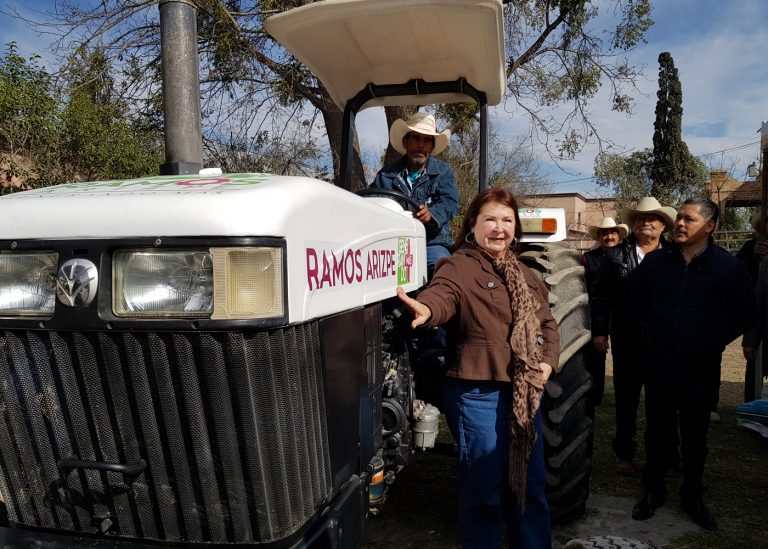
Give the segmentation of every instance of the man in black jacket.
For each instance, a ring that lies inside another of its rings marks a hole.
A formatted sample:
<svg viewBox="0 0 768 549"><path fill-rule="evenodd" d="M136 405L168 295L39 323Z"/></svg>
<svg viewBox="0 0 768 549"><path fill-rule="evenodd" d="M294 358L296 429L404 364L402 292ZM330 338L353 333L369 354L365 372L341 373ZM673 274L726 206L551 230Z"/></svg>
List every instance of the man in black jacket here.
<svg viewBox="0 0 768 549"><path fill-rule="evenodd" d="M630 280L633 272L647 254L667 245L662 235L664 231L672 229L676 212L674 208L661 206L654 197L644 197L634 208L624 208L622 217L630 226L632 234L606 253L603 267L598 274L591 293L593 343L596 349L608 352L608 334L611 338L613 365L613 378L616 407L616 429L613 445L616 456L616 472L623 474L635 473L634 460L637 413L643 383L642 376L642 350L639 344L639 322L630 300Z"/></svg>
<svg viewBox="0 0 768 549"><path fill-rule="evenodd" d="M745 242L736 255L740 259L745 263L757 295L757 284L761 260L768 254L768 223L761 221L760 212L752 217L751 224L755 232L755 236ZM752 333L744 335L743 350L746 361L744 392L744 402L750 402L760 397L760 389L756 379L757 352L762 334ZM768 372L765 358L763 358L761 375L765 376Z"/></svg>
<svg viewBox="0 0 768 549"><path fill-rule="evenodd" d="M605 256L609 250L618 245L628 235L629 227L624 224L617 224L612 217L605 217L599 225L589 226L587 231L590 237L596 241L598 246L584 253L580 258L580 263L585 269L585 279L591 302L595 283L603 265ZM587 368L593 379L593 384L588 397L588 405L592 411L596 405L601 404L604 391L605 365L608 348L599 338L593 345L588 347L586 356ZM593 326L596 321L592 320Z"/></svg>
<svg viewBox="0 0 768 549"><path fill-rule="evenodd" d="M680 490L682 507L700 527L716 530L716 522L703 502L702 483L705 459L708 452L706 441L711 409L718 399L721 359L726 346L756 322L755 302L748 274L743 263L715 245L711 235L717 223L718 207L708 199L688 199L677 213L674 232L674 244L649 255L636 270L632 283L633 301L636 313L642 324L643 343L645 348L646 442L647 463L643 475L644 493L633 508L633 518L640 520L650 518L665 499L664 477L669 449L676 434L678 413L683 466L683 483Z"/></svg>

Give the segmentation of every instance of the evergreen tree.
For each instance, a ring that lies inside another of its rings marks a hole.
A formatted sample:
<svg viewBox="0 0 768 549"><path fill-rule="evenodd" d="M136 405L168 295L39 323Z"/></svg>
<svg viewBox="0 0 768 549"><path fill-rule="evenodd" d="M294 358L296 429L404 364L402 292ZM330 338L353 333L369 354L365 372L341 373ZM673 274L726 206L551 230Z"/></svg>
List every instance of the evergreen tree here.
<svg viewBox="0 0 768 549"><path fill-rule="evenodd" d="M682 89L677 70L674 65L674 61L669 52L664 52L659 55L659 89L657 93L656 118L654 124L652 168L650 172L651 184L651 194L659 199L664 204L674 204L686 197L702 193L706 174L702 174L701 163L691 155L686 144L682 138Z"/></svg>

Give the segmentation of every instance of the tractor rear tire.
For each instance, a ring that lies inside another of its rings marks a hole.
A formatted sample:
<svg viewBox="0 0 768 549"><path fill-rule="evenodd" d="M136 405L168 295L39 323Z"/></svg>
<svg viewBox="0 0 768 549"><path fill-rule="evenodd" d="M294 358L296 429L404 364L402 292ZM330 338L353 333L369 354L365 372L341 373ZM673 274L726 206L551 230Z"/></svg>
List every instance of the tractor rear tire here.
<svg viewBox="0 0 768 549"><path fill-rule="evenodd" d="M541 275L550 292L550 307L559 327L561 342L559 372L551 377L546 386L541 406L543 421L545 452L547 471L547 492L552 520L561 523L576 519L583 514L589 493L593 443L593 419L588 403L588 394L592 386L592 379L586 368L586 345L591 343L590 321L584 269L579 263L579 252L560 243L530 244L520 256L523 262Z"/></svg>

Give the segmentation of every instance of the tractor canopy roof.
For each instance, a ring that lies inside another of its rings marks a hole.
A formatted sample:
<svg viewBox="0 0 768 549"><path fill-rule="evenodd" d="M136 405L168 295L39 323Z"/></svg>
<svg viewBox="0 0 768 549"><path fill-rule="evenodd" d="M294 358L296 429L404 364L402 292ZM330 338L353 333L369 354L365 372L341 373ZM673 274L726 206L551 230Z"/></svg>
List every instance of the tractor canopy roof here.
<svg viewBox="0 0 768 549"><path fill-rule="evenodd" d="M504 63L503 13L501 0L324 0L271 16L266 22L267 32L310 69L325 86L336 105L343 110L347 102L368 86L397 85L418 79L430 83L463 80L486 95L487 104L492 105L499 103L504 94L506 82ZM420 105L472 101L461 92L424 93L412 95L389 96L379 95L368 99L364 107L395 105Z"/></svg>

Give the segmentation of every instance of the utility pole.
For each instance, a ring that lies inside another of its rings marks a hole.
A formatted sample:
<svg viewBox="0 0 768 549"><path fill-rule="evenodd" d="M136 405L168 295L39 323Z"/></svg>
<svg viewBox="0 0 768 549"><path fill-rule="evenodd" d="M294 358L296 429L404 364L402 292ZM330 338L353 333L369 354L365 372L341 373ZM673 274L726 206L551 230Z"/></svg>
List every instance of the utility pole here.
<svg viewBox="0 0 768 549"><path fill-rule="evenodd" d="M159 168L162 175L197 174L202 167L202 132L199 77L199 61L197 45L196 20L197 9L194 3L188 0L159 0L161 38L162 82L165 135L165 163Z"/></svg>

